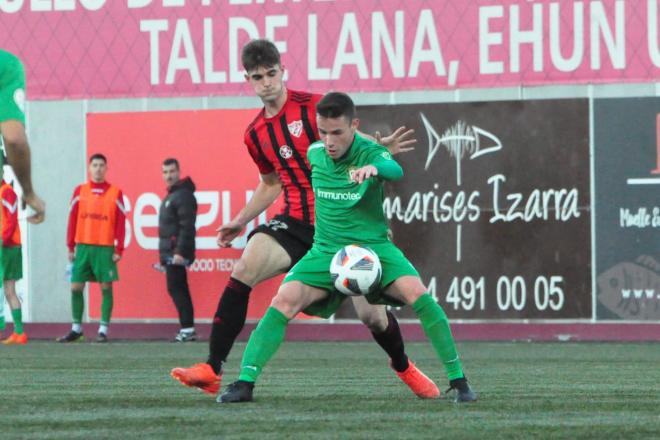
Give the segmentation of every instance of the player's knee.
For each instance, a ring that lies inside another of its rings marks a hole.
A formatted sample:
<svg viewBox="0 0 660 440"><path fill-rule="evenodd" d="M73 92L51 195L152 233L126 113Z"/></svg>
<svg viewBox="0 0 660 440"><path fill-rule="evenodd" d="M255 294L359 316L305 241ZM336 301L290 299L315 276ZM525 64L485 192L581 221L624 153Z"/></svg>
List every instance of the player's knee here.
<svg viewBox="0 0 660 440"><path fill-rule="evenodd" d="M277 309L289 319L293 319L297 313L301 310L301 305L302 299L298 291L285 284L285 285L281 287L277 294L273 299L271 303L271 306Z"/></svg>
<svg viewBox="0 0 660 440"><path fill-rule="evenodd" d="M387 317L384 311L380 314L379 311L373 310L375 311L363 312L358 312L358 316L361 321L373 332L378 333L383 332L387 327Z"/></svg>
<svg viewBox="0 0 660 440"><path fill-rule="evenodd" d="M403 296L405 301L408 305L413 305L423 294L427 293L427 289L423 285L421 282L418 285L414 284L410 286L403 292Z"/></svg>
<svg viewBox="0 0 660 440"><path fill-rule="evenodd" d="M278 294L272 299L271 306L279 311L289 319L293 319L295 316L295 305L290 299L285 296Z"/></svg>
<svg viewBox="0 0 660 440"><path fill-rule="evenodd" d="M231 275L231 277L242 282L243 283L252 286L256 283L256 279L258 272L254 269L253 265L246 261L244 257L241 257L234 265Z"/></svg>

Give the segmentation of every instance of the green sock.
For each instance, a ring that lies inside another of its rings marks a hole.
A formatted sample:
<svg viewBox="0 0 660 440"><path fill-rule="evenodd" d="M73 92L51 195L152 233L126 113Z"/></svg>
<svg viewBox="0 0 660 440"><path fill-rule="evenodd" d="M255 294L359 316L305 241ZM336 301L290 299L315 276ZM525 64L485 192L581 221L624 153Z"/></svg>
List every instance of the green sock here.
<svg viewBox="0 0 660 440"><path fill-rule="evenodd" d="M72 304L72 320L74 324L82 324L82 319L84 308L84 299L82 290L72 290L71 300Z"/></svg>
<svg viewBox="0 0 660 440"><path fill-rule="evenodd" d="M251 382L255 382L261 373L264 366L276 352L283 341L285 337L286 328L289 322L288 318L279 311L273 307L269 307L256 328L252 333L246 346L241 365L239 380Z"/></svg>
<svg viewBox="0 0 660 440"><path fill-rule="evenodd" d="M0 331L4 331L6 327L6 323L5 319L4 314L0 316Z"/></svg>
<svg viewBox="0 0 660 440"><path fill-rule="evenodd" d="M19 308L11 310L12 317L14 322L14 333L19 334L19 335L23 334L23 329L22 314L22 310L19 306Z"/></svg>
<svg viewBox="0 0 660 440"><path fill-rule="evenodd" d="M429 294L424 294L411 306L418 316L425 333L429 339L437 354L443 363L447 375L450 380L464 377L461 365L449 325L447 317L443 310Z"/></svg>
<svg viewBox="0 0 660 440"><path fill-rule="evenodd" d="M113 307L113 293L112 286L106 289L102 289L102 294L101 317L101 325L109 325L111 318L112 311Z"/></svg>

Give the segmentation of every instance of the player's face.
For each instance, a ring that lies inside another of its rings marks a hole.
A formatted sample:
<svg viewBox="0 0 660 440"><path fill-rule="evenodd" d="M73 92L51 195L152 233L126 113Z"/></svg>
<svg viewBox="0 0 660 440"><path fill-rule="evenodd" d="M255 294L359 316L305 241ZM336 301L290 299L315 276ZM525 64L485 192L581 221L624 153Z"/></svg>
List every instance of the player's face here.
<svg viewBox="0 0 660 440"><path fill-rule="evenodd" d="M261 66L246 73L245 77L248 82L253 88L256 94L264 103L276 101L283 95L284 89L283 80L284 68L280 65L268 67Z"/></svg>
<svg viewBox="0 0 660 440"><path fill-rule="evenodd" d="M356 132L360 121L356 118L350 120L344 116L336 118L327 118L317 114L317 122L320 138L323 142L327 153L332 159L339 159L346 153L352 144Z"/></svg>
<svg viewBox="0 0 660 440"><path fill-rule="evenodd" d="M100 159L93 159L90 163L88 168L91 180L95 182L100 183L105 181L105 177L107 170L107 163Z"/></svg>
<svg viewBox="0 0 660 440"><path fill-rule="evenodd" d="M174 184L179 181L179 176L180 172L178 168L177 168L175 164L171 164L169 165L163 165L162 170L163 179L166 184L168 188Z"/></svg>

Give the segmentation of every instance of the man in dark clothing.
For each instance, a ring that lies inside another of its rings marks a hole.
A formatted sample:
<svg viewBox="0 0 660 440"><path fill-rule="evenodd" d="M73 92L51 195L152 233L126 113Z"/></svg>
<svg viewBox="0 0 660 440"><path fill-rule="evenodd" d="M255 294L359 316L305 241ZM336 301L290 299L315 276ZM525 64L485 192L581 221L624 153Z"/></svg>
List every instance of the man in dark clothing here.
<svg viewBox="0 0 660 440"><path fill-rule="evenodd" d="M163 178L167 186L168 192L160 207L159 216L159 246L160 262L165 268L167 283L167 289L177 309L181 328L174 342L184 342L196 340L196 334L194 328L194 311L187 280L186 267L193 263L195 256L195 246L197 203L194 194L195 186L189 176L181 180L178 160L169 158L164 161L162 166Z"/></svg>

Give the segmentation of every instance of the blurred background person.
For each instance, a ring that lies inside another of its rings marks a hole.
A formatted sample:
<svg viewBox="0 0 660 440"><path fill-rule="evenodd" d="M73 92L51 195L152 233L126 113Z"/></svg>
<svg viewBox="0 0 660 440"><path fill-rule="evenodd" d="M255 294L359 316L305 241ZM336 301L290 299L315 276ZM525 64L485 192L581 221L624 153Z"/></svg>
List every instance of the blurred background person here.
<svg viewBox="0 0 660 440"><path fill-rule="evenodd" d="M159 251L160 263L165 269L168 292L173 301L179 315L180 330L173 341L182 342L194 341L197 337L194 327L194 311L187 278L186 268L193 263L195 256L195 240L196 230L195 225L197 213L197 202L194 195L195 185L189 176L181 180L179 162L174 158L166 158L162 165L162 175L168 191L167 196L163 199L159 212Z"/></svg>
<svg viewBox="0 0 660 440"><path fill-rule="evenodd" d="M0 186L0 199L2 206L2 253L0 257L0 264L2 265L3 287L6 298L9 305L14 325L14 332L6 339L2 343L6 345L19 344L26 344L28 339L23 327L21 302L16 292L16 282L22 278L22 257L21 234L18 218L18 197L12 186L3 179Z"/></svg>

